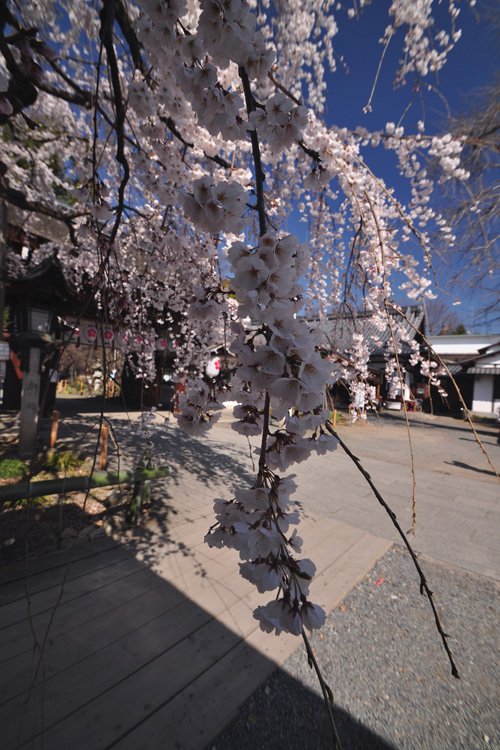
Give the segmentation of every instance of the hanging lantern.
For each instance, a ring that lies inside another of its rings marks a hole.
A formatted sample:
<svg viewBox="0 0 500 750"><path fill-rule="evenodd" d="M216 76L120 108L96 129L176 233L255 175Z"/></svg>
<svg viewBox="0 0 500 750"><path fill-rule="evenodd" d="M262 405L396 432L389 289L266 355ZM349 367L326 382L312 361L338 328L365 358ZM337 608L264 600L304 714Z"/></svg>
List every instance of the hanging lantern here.
<svg viewBox="0 0 500 750"><path fill-rule="evenodd" d="M114 334L113 330L109 328L105 328L103 331L103 340L104 338L105 345L110 346L114 339Z"/></svg>
<svg viewBox="0 0 500 750"><path fill-rule="evenodd" d="M90 325L85 328L83 332L83 338L84 342L89 344L93 344L97 343L97 338L98 334L97 327Z"/></svg>
<svg viewBox="0 0 500 750"><path fill-rule="evenodd" d="M216 377L220 374L221 362L220 357L214 357L210 359L206 367L206 374L210 377Z"/></svg>

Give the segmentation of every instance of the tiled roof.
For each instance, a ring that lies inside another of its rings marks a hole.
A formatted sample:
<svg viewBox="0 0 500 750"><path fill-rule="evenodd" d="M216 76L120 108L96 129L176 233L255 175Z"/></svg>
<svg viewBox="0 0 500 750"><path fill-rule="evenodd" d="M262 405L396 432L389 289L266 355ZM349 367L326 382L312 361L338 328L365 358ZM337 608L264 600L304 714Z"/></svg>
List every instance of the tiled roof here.
<svg viewBox="0 0 500 750"><path fill-rule="evenodd" d="M469 367L465 372L465 374L473 374L492 375L496 375L500 373L500 365L489 365L491 366L475 367Z"/></svg>
<svg viewBox="0 0 500 750"><path fill-rule="evenodd" d="M382 331L375 325L372 313L357 312L341 316L328 316L322 320L318 317L307 317L308 324L318 329L323 333L324 345L330 352L334 352L348 359L355 348L354 333L361 333L372 358L382 357L387 349L387 345L391 338L391 332L388 324ZM397 320L407 332L410 339L414 339L416 335L415 329L425 331L423 324L425 317L423 305L415 305L401 308L404 317L396 311L391 311L391 317ZM407 354L412 351L406 342L401 343L401 353Z"/></svg>
<svg viewBox="0 0 500 750"><path fill-rule="evenodd" d="M442 373L441 377L446 377L450 375L454 376L458 374L464 374L463 368L461 363L450 363L445 360L443 360L446 365L447 370Z"/></svg>

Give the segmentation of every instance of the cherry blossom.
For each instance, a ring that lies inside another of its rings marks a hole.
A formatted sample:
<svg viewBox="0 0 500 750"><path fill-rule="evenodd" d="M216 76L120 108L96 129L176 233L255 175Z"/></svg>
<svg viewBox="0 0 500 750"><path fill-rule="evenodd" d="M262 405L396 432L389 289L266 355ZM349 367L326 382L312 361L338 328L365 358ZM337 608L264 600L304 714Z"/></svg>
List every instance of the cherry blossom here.
<svg viewBox="0 0 500 750"><path fill-rule="evenodd" d="M325 358L318 333L303 314L313 310L321 316L355 300L371 313L376 331L387 326L388 305L399 291L418 300L432 295L431 228L439 226L443 241L453 245L453 233L433 206L435 180L468 179L460 163L464 140L427 132L423 117L407 127L393 114L379 131L325 124L326 76L338 66L333 43L342 23L369 11L367 2L356 3L348 12L332 0L179 0L103 3L101 8L80 0L65 8L53 0L18 5L7 1L0 61L0 120L4 130L1 185L2 197L27 213L26 231L36 213L57 223L58 237L33 247L28 265L12 251L7 256L8 273L19 276L56 251L66 277L112 321L109 326L135 375L147 382L156 378L157 341L167 336L175 346L176 381L188 385L177 416L178 426L196 438L204 435L221 415L225 401L234 401L232 430L258 440L258 469L252 488L235 487L233 499L215 501L216 524L206 542L239 550L241 574L263 593L274 592L275 598L254 612L264 631L296 633L322 626L326 613L308 599L315 566L299 556L298 515L292 510L294 482L287 470L315 453L335 452L337 441L325 431L325 389L343 373L357 404L371 400L374 391L367 381L369 349L362 335L355 336L349 364L336 362L336 341ZM392 0L381 49L400 43L401 59L394 80L398 87L411 75L418 81L441 69L460 36L457 1L449 0L449 24L439 29L432 16L433 0ZM378 148L408 183L410 199L403 205L390 186L370 170L366 153ZM386 364L386 380L397 388L397 354L406 334L404 327L393 320ZM296 209L307 226L308 243L284 229ZM435 384L438 376L414 347L411 361ZM205 374L206 361L221 349L221 373L212 379ZM142 438L150 448L152 412L141 417ZM426 163L437 161L440 174L436 179Z"/></svg>

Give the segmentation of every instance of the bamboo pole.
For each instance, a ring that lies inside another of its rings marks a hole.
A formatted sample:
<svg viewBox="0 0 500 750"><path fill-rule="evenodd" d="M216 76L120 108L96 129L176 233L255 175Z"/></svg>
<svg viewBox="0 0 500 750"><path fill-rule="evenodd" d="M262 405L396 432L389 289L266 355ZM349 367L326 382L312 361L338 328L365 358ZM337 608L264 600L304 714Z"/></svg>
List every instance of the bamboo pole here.
<svg viewBox="0 0 500 750"><path fill-rule="evenodd" d="M156 479L170 475L170 468L166 466L154 469L143 469L132 471L108 472L97 472L91 475L39 481L34 482L24 481L14 484L0 487L0 506L7 502L15 502L27 498L89 490L93 488L121 484L128 484Z"/></svg>

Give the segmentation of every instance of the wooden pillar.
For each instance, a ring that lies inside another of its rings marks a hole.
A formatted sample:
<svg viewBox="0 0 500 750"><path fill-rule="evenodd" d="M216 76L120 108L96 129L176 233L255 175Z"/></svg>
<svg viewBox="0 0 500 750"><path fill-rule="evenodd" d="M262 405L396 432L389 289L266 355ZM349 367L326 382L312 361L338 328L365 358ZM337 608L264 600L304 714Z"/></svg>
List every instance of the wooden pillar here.
<svg viewBox="0 0 500 750"><path fill-rule="evenodd" d="M58 430L59 412L56 410L54 410L52 416L52 422L50 440L50 448L52 449L56 443Z"/></svg>
<svg viewBox="0 0 500 750"><path fill-rule="evenodd" d="M100 445L100 452L99 469L101 470L106 467L107 463L107 453L108 441L109 425L103 425L101 430Z"/></svg>

